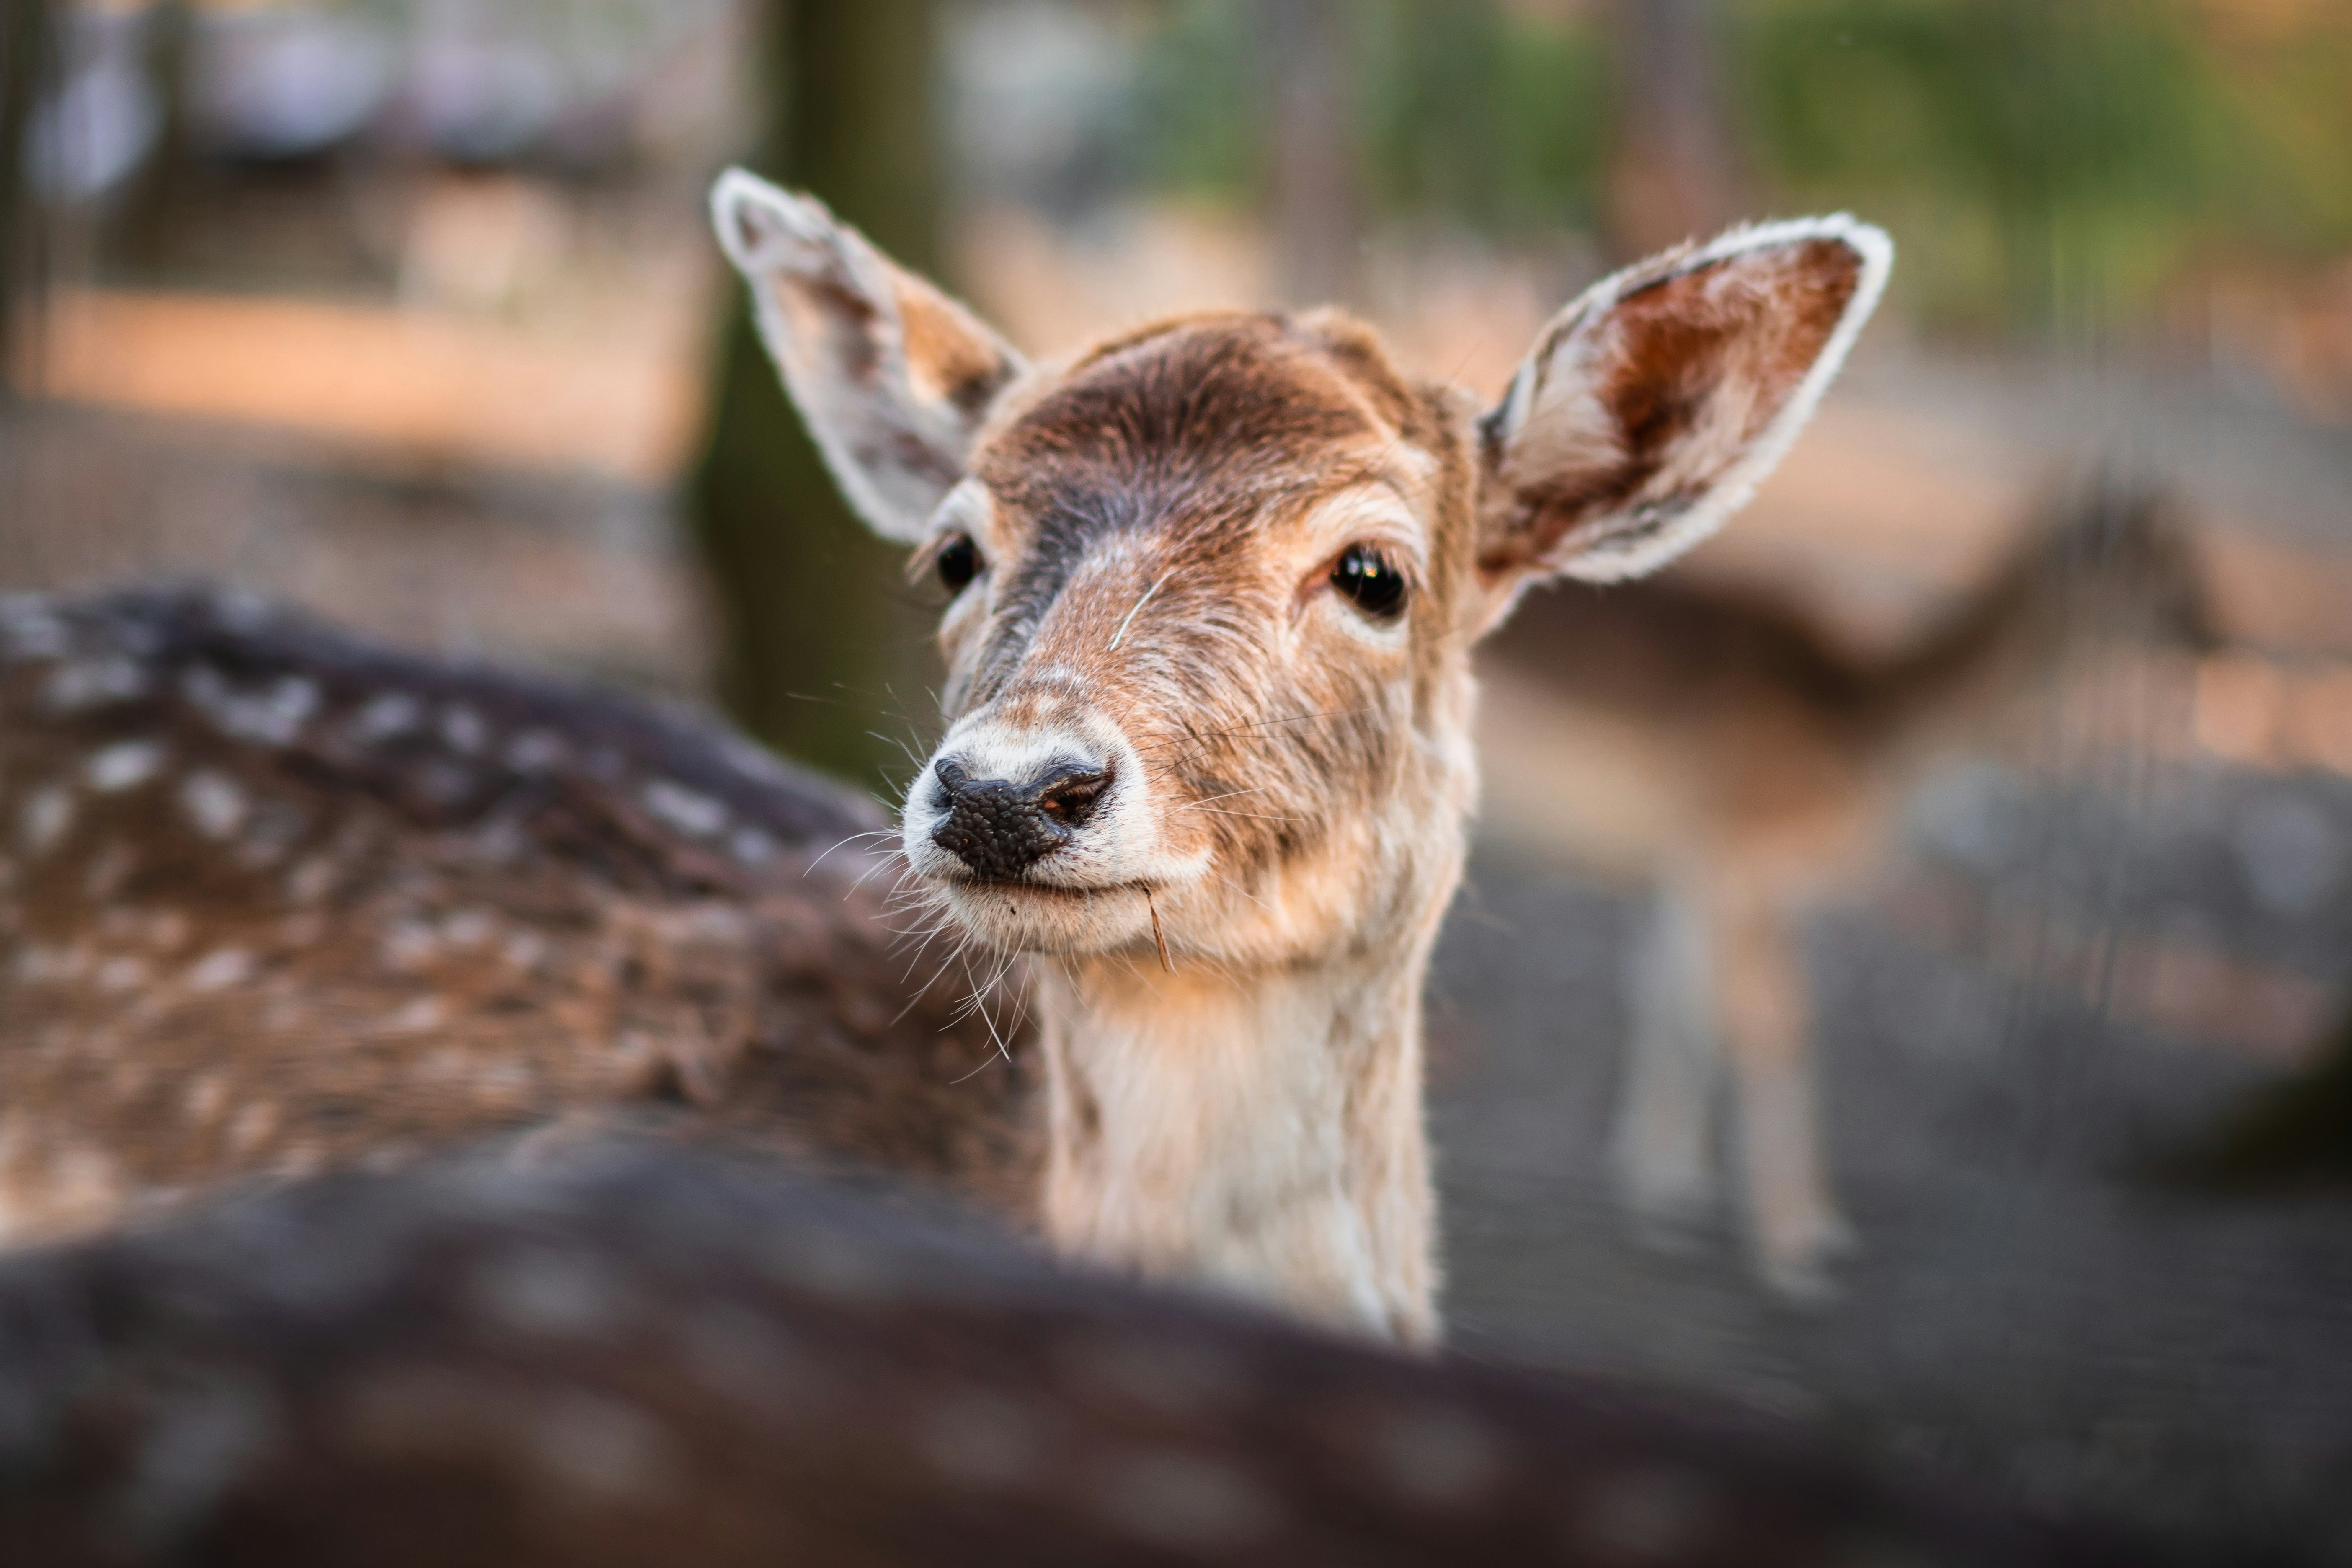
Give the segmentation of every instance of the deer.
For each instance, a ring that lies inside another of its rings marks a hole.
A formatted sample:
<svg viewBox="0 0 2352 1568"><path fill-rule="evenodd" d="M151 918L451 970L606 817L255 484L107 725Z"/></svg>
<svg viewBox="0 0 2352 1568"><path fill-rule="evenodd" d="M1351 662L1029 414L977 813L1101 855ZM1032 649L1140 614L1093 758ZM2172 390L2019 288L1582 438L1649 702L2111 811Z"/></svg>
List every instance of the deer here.
<svg viewBox="0 0 2352 1568"><path fill-rule="evenodd" d="M1894 250L1883 231L1843 215L1745 227L1635 265L1596 284L1545 326L1496 406L1402 371L1370 328L1338 310L1200 312L1145 325L1034 365L943 290L898 266L817 201L734 169L713 185L712 219L792 398L851 506L949 597L940 625L945 732L907 788L900 811L903 895L917 919L1013 959L1037 1021L1048 1104L1041 1220L1056 1246L1150 1279L1190 1279L1280 1301L1309 1319L1418 1346L1437 1338L1435 1219L1423 1111L1422 991L1434 937L1461 878L1476 791L1472 649L1540 581L1620 582L1649 573L1712 533L1748 498L1801 428L1881 297Z"/></svg>
<svg viewBox="0 0 2352 1568"><path fill-rule="evenodd" d="M431 1161L493 1135L562 1142L605 1128L768 1148L824 1170L880 1170L1013 1219L1025 1212L1038 1159L1031 1053L909 965L862 846L884 818L866 797L776 758L709 719L611 690L385 648L236 592L139 589L72 596L0 596L0 1245L28 1245L131 1221L231 1184Z"/></svg>
<svg viewBox="0 0 2352 1568"><path fill-rule="evenodd" d="M895 905L854 889L873 819L709 729L650 719L613 700L383 654L226 602L194 612L30 603L0 618L1 802L16 832L0 920L16 950L0 1011L0 1230L23 1238L104 1224L238 1177L417 1161L518 1124L554 1136L656 1115L679 1132L779 1142L816 1163L914 1173L1008 1208L1067 1257L1274 1301L1307 1321L1423 1349L1439 1338L1435 1217L1423 1118L1420 996L1437 927L1461 878L1476 787L1470 649L1538 581L1613 582L1649 572L1719 528L1792 442L1876 304L1893 258L1884 233L1844 216L1745 227L1596 283L1545 329L1497 407L1400 370L1371 330L1339 312L1217 312L1162 321L1034 366L961 304L888 259L817 202L731 170L713 186L712 217L792 396L852 506L943 592L944 734L907 790L890 849ZM884 962L889 920L975 965L966 1018Z"/></svg>
<svg viewBox="0 0 2352 1568"><path fill-rule="evenodd" d="M1873 656L1849 651L1808 616L1760 595L1668 577L1616 594L1559 595L1519 616L1491 646L1499 675L1534 703L1509 721L1552 727L1543 757L1567 799L1640 802L1642 810L1559 814L1588 863L1650 887L1652 914L1624 969L1630 1034L1607 1160L1620 1198L1645 1237L1686 1246L1727 1184L1717 1160L1717 1106L1734 1153L1740 1218L1762 1282L1791 1301L1817 1301L1834 1291L1833 1262L1856 1244L1828 1175L1800 926L1861 883L1895 839L1902 801L1937 763L1997 740L2032 695L2055 684L2080 655L2176 658L2209 650L2217 639L2197 550L2172 504L2158 491L2103 474L2057 492L1986 581L1907 644Z"/></svg>
<svg viewBox="0 0 2352 1568"><path fill-rule="evenodd" d="M487 1152L394 1173L334 1173L0 1264L0 1555L42 1564L177 1563L533 1564L974 1563L1781 1563L2116 1564L2147 1560L2129 1540L2088 1521L2035 1517L1986 1500L1953 1479L1861 1460L1755 1414L1571 1376L1400 1355L1223 1298L1138 1286L881 1196L814 1183L762 1157L599 1138L524 1163Z"/></svg>

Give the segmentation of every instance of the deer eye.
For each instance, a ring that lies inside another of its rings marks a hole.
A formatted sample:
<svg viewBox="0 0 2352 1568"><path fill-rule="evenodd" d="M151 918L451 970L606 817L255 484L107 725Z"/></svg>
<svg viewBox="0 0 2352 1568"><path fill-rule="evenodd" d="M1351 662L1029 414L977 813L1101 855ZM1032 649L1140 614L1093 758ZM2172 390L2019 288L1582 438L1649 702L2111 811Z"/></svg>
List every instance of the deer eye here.
<svg viewBox="0 0 2352 1568"><path fill-rule="evenodd" d="M1330 580L1335 589L1353 603L1365 615L1378 621L1393 621L1404 609L1409 591L1403 575L1386 557L1370 546L1360 544L1349 546L1333 567Z"/></svg>
<svg viewBox="0 0 2352 1568"><path fill-rule="evenodd" d="M982 563L976 545L969 534L957 532L943 542L935 553L934 568L940 582L950 594L958 595L971 583L981 570Z"/></svg>

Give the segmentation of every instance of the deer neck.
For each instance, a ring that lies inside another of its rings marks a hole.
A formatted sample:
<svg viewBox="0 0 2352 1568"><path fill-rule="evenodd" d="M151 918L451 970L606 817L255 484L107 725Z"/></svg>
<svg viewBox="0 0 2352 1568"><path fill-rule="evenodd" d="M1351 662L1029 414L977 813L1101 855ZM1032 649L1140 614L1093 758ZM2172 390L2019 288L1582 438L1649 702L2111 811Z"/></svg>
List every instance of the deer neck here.
<svg viewBox="0 0 2352 1568"><path fill-rule="evenodd" d="M1204 1280L1277 1300L1313 1318L1414 1344L1435 1339L1433 1204L1423 1120L1420 994L1436 918L1419 930L1318 963L1236 971L1191 964L1173 975L1117 959L1042 967L1038 982L1051 1092L1045 1223L1055 1244L1072 1253L1130 1267L1147 1276Z"/></svg>

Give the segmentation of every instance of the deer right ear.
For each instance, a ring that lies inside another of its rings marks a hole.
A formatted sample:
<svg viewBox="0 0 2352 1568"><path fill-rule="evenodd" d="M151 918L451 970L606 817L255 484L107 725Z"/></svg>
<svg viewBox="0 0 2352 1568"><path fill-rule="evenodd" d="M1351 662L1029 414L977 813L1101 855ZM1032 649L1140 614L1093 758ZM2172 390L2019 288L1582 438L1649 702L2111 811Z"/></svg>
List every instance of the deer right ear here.
<svg viewBox="0 0 2352 1568"><path fill-rule="evenodd" d="M1548 325L1501 404L1482 420L1478 563L1497 617L1527 583L1554 574L1605 583L1644 574L1709 535L1753 493L1801 428L1877 301L1892 263L1892 245L1883 231L1843 216L1749 227L1638 264L1594 286Z"/></svg>
<svg viewBox="0 0 2352 1568"><path fill-rule="evenodd" d="M971 440L992 401L1024 367L1021 356L961 305L896 265L813 197L785 191L738 168L722 174L711 194L712 219L723 249L751 287L760 331L793 398L847 500L877 533L903 543L919 541L940 501L962 478Z"/></svg>

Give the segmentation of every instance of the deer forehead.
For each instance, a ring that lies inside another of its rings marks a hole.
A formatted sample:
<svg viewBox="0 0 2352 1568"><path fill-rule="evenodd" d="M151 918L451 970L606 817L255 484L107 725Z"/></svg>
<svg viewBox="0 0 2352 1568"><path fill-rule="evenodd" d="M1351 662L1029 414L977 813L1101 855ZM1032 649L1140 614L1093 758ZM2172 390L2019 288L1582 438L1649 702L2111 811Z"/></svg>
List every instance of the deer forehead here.
<svg viewBox="0 0 2352 1568"><path fill-rule="evenodd" d="M983 542L999 560L1017 560L1058 590L1078 563L1100 559L1228 574L1240 584L1297 541L1319 545L1328 528L1379 520L1390 543L1419 560L1428 550L1416 525L1443 467L1428 447L1445 413L1397 371L1369 331L1331 312L1300 318L1234 314L1182 318L1099 346L1015 389L976 445L970 468L989 515Z"/></svg>

